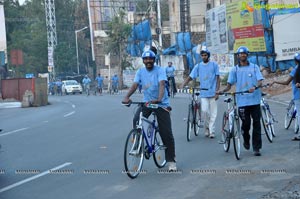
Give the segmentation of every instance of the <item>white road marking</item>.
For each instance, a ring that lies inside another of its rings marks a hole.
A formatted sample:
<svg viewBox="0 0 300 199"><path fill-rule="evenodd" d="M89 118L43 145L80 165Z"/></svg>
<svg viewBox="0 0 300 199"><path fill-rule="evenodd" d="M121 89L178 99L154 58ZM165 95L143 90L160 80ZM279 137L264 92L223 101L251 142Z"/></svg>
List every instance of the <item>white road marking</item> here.
<svg viewBox="0 0 300 199"><path fill-rule="evenodd" d="M4 136L16 133L20 131L26 130L30 128L28 127L24 128L23 128L12 131L1 134L0 133L0 137L3 136Z"/></svg>
<svg viewBox="0 0 300 199"><path fill-rule="evenodd" d="M277 103L288 106L289 104L290 103L286 103L275 100L269 99L265 99L268 101L272 102Z"/></svg>
<svg viewBox="0 0 300 199"><path fill-rule="evenodd" d="M73 111L69 113L64 115L64 117L67 117L75 113L75 111Z"/></svg>
<svg viewBox="0 0 300 199"><path fill-rule="evenodd" d="M68 166L72 164L71 162L66 162L68 163L65 163L56 167L43 172L39 174L23 180L8 186L1 189L0 188L0 193L4 192L19 186L23 184L27 183L43 176L47 175L52 171L58 170L64 167Z"/></svg>

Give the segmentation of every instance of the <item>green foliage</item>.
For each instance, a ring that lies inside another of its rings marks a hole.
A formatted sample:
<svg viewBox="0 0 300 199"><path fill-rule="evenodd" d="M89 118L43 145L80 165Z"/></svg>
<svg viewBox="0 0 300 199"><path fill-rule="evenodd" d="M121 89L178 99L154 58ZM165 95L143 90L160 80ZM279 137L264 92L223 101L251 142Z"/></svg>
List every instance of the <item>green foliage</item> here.
<svg viewBox="0 0 300 199"><path fill-rule="evenodd" d="M9 67L16 68L10 64L10 50L15 49L21 49L23 52L23 56L24 64L16 69L21 77L24 77L24 73L34 73L34 74L47 72L48 60L48 49L47 32L44 0L32 0L28 1L23 5L19 5L18 1L12 0L5 0L4 3L5 19L7 36L8 54L8 61ZM54 64L57 73L72 73L77 72L76 64L75 31L76 30L89 25L86 5L86 1L82 0L64 0L62 1L55 1L56 11L55 9L56 22L57 44L56 48L54 50ZM86 65L92 62L89 34L88 29L79 33L78 35L79 53L79 60L82 65ZM83 73L86 67L82 67Z"/></svg>
<svg viewBox="0 0 300 199"><path fill-rule="evenodd" d="M227 72L221 80L221 85L227 85L227 79L228 81L229 72L228 74Z"/></svg>

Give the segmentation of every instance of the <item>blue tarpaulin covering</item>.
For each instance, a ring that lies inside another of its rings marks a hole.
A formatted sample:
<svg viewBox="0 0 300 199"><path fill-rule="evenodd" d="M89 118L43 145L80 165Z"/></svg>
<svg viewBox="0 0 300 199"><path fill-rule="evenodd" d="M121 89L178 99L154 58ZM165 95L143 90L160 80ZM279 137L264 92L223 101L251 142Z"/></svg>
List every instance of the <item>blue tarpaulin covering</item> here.
<svg viewBox="0 0 300 199"><path fill-rule="evenodd" d="M294 9L276 9L272 10L261 9L262 22L264 29L264 35L266 47L266 52L251 52L249 58L251 62L255 63L260 66L269 67L272 72L274 72L278 69L285 70L295 65L293 60L283 61L275 61L276 56L274 48L274 42L273 31L270 23L275 15L280 15L285 14L296 13L300 12L300 8L296 8ZM191 36L190 32L180 32L176 34L176 44L171 46L163 51L163 55L185 55L187 60L188 67L192 69L197 62L198 64L201 60L201 56L195 52L197 48L191 41ZM132 33L128 40L127 52L132 56L141 56L142 53L146 45L151 47L152 39L150 25L149 21L146 20L132 27ZM265 7L266 1L260 1L261 7Z"/></svg>
<svg viewBox="0 0 300 199"><path fill-rule="evenodd" d="M150 24L148 20L145 20L138 24L134 26L133 25L131 36L128 38L127 53L134 57L138 56L142 56L141 55L146 45L149 46L151 46L152 42L152 38Z"/></svg>

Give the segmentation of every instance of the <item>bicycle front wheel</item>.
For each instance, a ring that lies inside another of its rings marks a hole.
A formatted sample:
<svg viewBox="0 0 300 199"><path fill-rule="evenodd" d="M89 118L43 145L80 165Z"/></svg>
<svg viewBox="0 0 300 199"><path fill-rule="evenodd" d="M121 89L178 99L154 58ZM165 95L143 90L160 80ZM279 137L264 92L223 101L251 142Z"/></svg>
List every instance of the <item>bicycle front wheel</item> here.
<svg viewBox="0 0 300 199"><path fill-rule="evenodd" d="M235 155L236 159L239 160L240 158L240 153L241 149L240 142L241 132L240 127L239 120L234 118L231 119L234 119L234 125L232 127L233 142Z"/></svg>
<svg viewBox="0 0 300 199"><path fill-rule="evenodd" d="M270 143L272 143L273 137L271 123L272 123L271 121L268 113L265 106L262 106L261 109L261 117L262 125L264 129L266 136Z"/></svg>
<svg viewBox="0 0 300 199"><path fill-rule="evenodd" d="M295 106L293 101L291 101L287 109L287 114L286 112L284 124L285 129L288 129L290 126L293 119L294 111L294 106Z"/></svg>
<svg viewBox="0 0 300 199"><path fill-rule="evenodd" d="M227 113L225 112L224 111L222 122L221 138L221 142L223 145L224 151L227 152L229 151L230 145L230 132L229 117Z"/></svg>
<svg viewBox="0 0 300 199"><path fill-rule="evenodd" d="M155 164L158 168L161 168L165 166L166 164L166 160L165 156L166 150L166 146L164 146L160 135L158 129L156 132L155 130L154 144L154 148L153 157Z"/></svg>
<svg viewBox="0 0 300 199"><path fill-rule="evenodd" d="M137 130L138 129L135 129L131 130L127 137L125 145L124 156L125 173L131 178L136 178L139 174L141 170L143 164L144 156L144 150L143 137L142 133Z"/></svg>
<svg viewBox="0 0 300 199"><path fill-rule="evenodd" d="M196 104L194 110L195 119L194 122L194 132L195 136L198 136L200 131L200 128L202 124L202 118L203 120L201 113L201 106L200 102Z"/></svg>
<svg viewBox="0 0 300 199"><path fill-rule="evenodd" d="M191 139L191 134L194 123L193 120L193 106L191 103L188 108L188 112L187 123L187 141L189 142Z"/></svg>

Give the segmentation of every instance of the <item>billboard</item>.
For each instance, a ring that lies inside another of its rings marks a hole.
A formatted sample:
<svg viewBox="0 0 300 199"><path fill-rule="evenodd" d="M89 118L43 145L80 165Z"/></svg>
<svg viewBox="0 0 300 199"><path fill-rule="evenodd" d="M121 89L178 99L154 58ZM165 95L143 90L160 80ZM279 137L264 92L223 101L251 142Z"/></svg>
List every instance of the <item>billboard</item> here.
<svg viewBox="0 0 300 199"><path fill-rule="evenodd" d="M273 28L274 30L274 41L275 53L277 54L276 59L276 61L289 60L293 59L293 57L296 52L300 52L300 43L299 36L300 30L299 21L300 17L300 13L294 13L292 14L278 15L274 16Z"/></svg>
<svg viewBox="0 0 300 199"><path fill-rule="evenodd" d="M266 51L266 48L264 36L264 29L262 23L261 11L254 6L260 3L256 0L250 0L248 1L240 1L233 3L226 4L227 33L228 31L228 48L230 52L235 52L239 46L247 46L251 52L257 52Z"/></svg>
<svg viewBox="0 0 300 199"><path fill-rule="evenodd" d="M228 51L227 33L226 28L226 5L224 4L222 5L217 7L210 10L206 12L205 20L206 26L206 45L209 50L214 53L227 53Z"/></svg>

